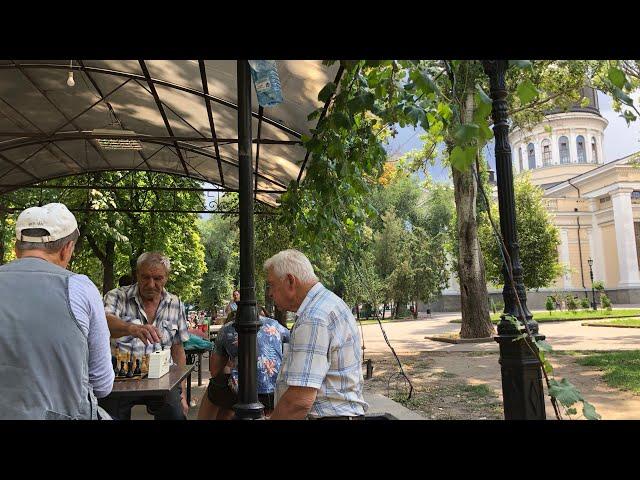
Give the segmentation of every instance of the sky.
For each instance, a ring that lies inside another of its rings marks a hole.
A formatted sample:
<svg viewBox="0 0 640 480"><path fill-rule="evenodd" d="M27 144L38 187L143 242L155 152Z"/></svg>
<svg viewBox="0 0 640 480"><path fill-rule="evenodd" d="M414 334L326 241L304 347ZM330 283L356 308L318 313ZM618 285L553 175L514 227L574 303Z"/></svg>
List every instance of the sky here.
<svg viewBox="0 0 640 480"><path fill-rule="evenodd" d="M640 121L636 120L628 126L625 120L612 110L612 103L611 98L601 92L598 92L599 105L602 116L607 119L609 123L604 133L604 149L605 163L618 159L635 152L640 151ZM421 142L419 137L423 130L410 127L401 128L396 126L398 133L395 138L391 139L389 144L385 147L390 156L401 155L411 150L420 148ZM440 182L450 182L449 169L438 162L435 166L428 168L433 180ZM485 155L489 162L491 168L495 170L495 163L492 142L485 147ZM640 91L632 96L635 104L640 96Z"/></svg>

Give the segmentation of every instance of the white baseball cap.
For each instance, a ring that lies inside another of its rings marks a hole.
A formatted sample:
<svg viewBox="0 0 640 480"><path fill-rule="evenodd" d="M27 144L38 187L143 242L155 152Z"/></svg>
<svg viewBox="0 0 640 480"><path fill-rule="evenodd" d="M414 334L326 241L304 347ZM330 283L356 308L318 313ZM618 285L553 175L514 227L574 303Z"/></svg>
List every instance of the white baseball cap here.
<svg viewBox="0 0 640 480"><path fill-rule="evenodd" d="M63 203L51 203L40 207L30 207L21 212L16 222L16 239L22 241L38 243L43 243L52 242L65 237L73 233L78 227L77 222L75 217ZM47 236L35 237L22 235L23 229L45 229L50 234Z"/></svg>

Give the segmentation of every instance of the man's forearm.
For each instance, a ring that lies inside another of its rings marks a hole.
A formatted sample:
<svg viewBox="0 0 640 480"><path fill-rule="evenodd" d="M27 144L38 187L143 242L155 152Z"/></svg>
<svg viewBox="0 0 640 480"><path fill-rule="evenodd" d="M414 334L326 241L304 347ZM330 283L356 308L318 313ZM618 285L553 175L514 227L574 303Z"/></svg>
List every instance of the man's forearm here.
<svg viewBox="0 0 640 480"><path fill-rule="evenodd" d="M182 345L174 344L171 350L171 355L173 360L177 365L182 367L186 366L186 354ZM186 377L181 383L183 393L187 392L186 391L187 382Z"/></svg>
<svg viewBox="0 0 640 480"><path fill-rule="evenodd" d="M119 338L125 336L130 335L130 328L131 324L122 320L118 317L114 315L110 314L106 314L107 322L109 331L112 338Z"/></svg>
<svg viewBox="0 0 640 480"><path fill-rule="evenodd" d="M294 387L290 387L279 400L270 418L274 420L282 419L295 420L300 420L305 419L311 408L317 394L317 390L309 388L300 389Z"/></svg>

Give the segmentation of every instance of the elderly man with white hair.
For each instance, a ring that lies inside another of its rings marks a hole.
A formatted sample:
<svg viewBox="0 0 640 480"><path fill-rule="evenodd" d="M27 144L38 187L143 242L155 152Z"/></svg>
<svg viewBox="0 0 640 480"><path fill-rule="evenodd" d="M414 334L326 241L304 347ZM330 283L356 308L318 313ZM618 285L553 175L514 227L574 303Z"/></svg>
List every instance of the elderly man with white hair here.
<svg viewBox="0 0 640 480"><path fill-rule="evenodd" d="M159 348L171 348L171 356L175 364L182 366L186 365L186 358L183 343L189 339L188 326L183 302L177 296L167 292L165 288L171 268L169 258L159 252L145 252L138 258L136 268L136 283L109 291L104 298L105 311L112 337L117 338L116 343L117 348L131 353L138 358ZM147 406L147 410L157 420L176 420L185 419L189 408L186 399L186 380L183 380L180 393L175 389L163 400L147 399L142 402ZM100 401L100 405L115 418L122 420L129 420L131 415L132 401L125 399L112 399L108 397Z"/></svg>
<svg viewBox="0 0 640 480"><path fill-rule="evenodd" d="M264 263L271 297L280 310L296 312L296 320L291 330L290 341L286 348L277 381L275 398L276 404L270 419L317 419L356 420L363 419L368 406L363 397L363 377L360 359L361 345L355 319L346 303L319 282L307 257L299 251L291 249L279 252Z"/></svg>
<svg viewBox="0 0 640 480"><path fill-rule="evenodd" d="M109 345L109 332L99 291L88 277L67 270L79 233L76 219L63 203L53 203L42 206L26 208L17 218L15 251L17 259L0 267L0 419L87 419L109 418L100 414L97 398L104 397L111 392L114 378Z"/></svg>

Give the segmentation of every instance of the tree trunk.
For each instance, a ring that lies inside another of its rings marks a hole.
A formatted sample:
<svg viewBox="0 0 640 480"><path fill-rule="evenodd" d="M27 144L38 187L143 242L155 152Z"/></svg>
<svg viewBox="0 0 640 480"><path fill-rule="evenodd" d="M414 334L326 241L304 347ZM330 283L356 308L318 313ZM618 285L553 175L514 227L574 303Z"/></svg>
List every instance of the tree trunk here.
<svg viewBox="0 0 640 480"><path fill-rule="evenodd" d="M103 264L103 295L114 288L114 274L115 252L115 242L112 240L107 240L105 247L105 258Z"/></svg>
<svg viewBox="0 0 640 480"><path fill-rule="evenodd" d="M459 247L458 256L458 269L461 299L462 321L460 338L478 338L489 337L494 334L494 328L490 320L488 304L488 294L485 277L484 262L478 238L476 213L477 185L474 174L476 166L474 162L470 167L462 172L452 167L457 220L457 230ZM470 122L473 114L473 92L468 95L465 110L465 122Z"/></svg>

